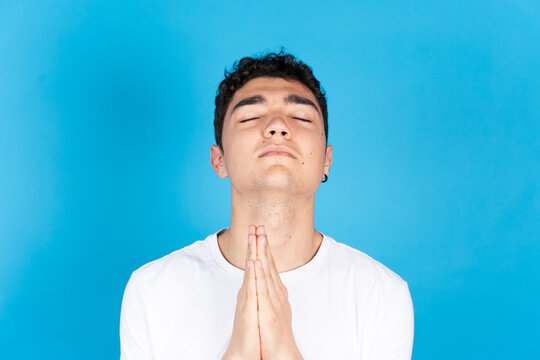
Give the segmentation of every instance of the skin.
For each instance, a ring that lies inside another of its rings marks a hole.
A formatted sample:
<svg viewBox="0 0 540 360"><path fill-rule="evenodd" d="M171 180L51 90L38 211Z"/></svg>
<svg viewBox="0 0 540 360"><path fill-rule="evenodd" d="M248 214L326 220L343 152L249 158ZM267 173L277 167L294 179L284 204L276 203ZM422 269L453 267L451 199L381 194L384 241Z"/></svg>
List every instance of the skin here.
<svg viewBox="0 0 540 360"><path fill-rule="evenodd" d="M245 271L243 284L239 291L231 341L224 359L302 359L301 355L296 346L291 326L292 317L287 291L280 279L279 273L295 269L309 262L317 252L323 236L314 229L314 203L315 193L324 174L329 174L332 158L332 147L326 145L322 116L316 100L310 90L301 83L282 79L261 77L249 81L235 93L225 116L222 138L223 151L215 145L211 147L211 164L217 175L223 178L229 177L231 184L231 227L218 237L218 243L225 258L233 265ZM236 107L241 101L256 96L263 97L264 102ZM290 101L291 95L310 100L315 106ZM271 146L278 151L267 152Z"/></svg>

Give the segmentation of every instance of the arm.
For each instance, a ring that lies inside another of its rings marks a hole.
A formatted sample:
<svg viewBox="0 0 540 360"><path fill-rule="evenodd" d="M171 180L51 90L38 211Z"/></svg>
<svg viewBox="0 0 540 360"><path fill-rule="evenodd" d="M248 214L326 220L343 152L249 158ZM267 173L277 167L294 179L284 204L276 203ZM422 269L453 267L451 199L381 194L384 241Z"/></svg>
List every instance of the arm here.
<svg viewBox="0 0 540 360"><path fill-rule="evenodd" d="M412 350L414 330L414 320L413 307L411 298L407 283L403 282L393 293L391 297L382 306L381 316L376 320L379 324L375 339L370 350L369 355L369 360L410 360L412 355Z"/></svg>
<svg viewBox="0 0 540 360"><path fill-rule="evenodd" d="M120 332L121 360L148 360L153 359L148 328L147 315L147 308L144 299L142 290L135 273L133 273L125 289L122 305L120 323Z"/></svg>

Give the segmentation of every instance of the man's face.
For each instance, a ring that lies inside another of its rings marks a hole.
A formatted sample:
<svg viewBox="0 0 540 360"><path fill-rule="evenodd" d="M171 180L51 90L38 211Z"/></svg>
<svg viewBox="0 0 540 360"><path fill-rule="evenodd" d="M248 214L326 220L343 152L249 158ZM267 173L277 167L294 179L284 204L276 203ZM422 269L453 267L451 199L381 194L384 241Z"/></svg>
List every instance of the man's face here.
<svg viewBox="0 0 540 360"><path fill-rule="evenodd" d="M319 186L324 174L328 174L331 163L332 146L327 147L321 111L313 94L307 87L299 82L278 78L260 77L249 81L235 93L225 114L222 137L223 152L216 146L211 147L211 160L213 168L220 177L229 177L232 185L238 192L243 193L278 190L293 193L313 194Z"/></svg>

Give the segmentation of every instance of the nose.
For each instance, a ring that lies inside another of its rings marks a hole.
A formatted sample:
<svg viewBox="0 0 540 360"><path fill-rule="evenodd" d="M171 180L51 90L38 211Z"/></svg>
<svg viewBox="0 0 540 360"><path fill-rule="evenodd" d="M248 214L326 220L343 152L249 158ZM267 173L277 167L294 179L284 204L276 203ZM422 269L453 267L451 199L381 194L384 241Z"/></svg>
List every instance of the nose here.
<svg viewBox="0 0 540 360"><path fill-rule="evenodd" d="M270 138L276 135L278 136L280 135L286 139L289 140L291 136L291 132L287 124L281 116L274 116L267 124L264 130L264 135L266 138Z"/></svg>

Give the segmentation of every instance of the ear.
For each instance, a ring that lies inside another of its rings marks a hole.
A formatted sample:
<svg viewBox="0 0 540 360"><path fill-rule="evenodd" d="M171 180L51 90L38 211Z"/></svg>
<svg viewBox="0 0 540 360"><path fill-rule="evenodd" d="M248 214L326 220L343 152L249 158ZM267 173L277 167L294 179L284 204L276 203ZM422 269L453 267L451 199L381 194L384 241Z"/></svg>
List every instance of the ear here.
<svg viewBox="0 0 540 360"><path fill-rule="evenodd" d="M210 149L211 155L211 160L210 158L211 165L217 175L222 178L226 178L228 175L226 168L224 159L224 155L220 148L216 145L212 145Z"/></svg>
<svg viewBox="0 0 540 360"><path fill-rule="evenodd" d="M324 170L324 174L330 175L329 174L330 169L332 162L332 153L333 147L330 145L329 144L326 148L325 159L323 170Z"/></svg>

